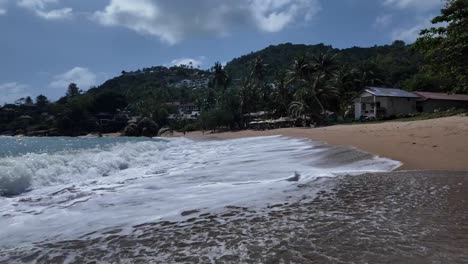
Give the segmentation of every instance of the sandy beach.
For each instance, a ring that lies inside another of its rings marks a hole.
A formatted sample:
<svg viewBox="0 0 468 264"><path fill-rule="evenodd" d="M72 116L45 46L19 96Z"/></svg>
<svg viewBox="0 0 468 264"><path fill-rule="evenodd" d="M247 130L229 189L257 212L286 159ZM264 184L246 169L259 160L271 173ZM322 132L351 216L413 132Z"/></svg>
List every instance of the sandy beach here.
<svg viewBox="0 0 468 264"><path fill-rule="evenodd" d="M291 137L307 138L312 140L321 141L332 145L343 146L351 146L384 157L400 161L404 164L399 170L468 170L468 116L454 116L450 117L418 121L394 122L367 124L339 125L321 128L290 128L261 131L254 131L250 130L235 132L211 133L194 132L188 133L184 136L191 138L222 139L230 139L248 137L279 135Z"/></svg>

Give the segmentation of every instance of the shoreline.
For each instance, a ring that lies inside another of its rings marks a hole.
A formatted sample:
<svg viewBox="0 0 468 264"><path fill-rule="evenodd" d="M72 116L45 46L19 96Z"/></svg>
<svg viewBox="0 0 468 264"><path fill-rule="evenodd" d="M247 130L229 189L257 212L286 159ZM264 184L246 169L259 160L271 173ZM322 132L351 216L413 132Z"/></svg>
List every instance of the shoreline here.
<svg viewBox="0 0 468 264"><path fill-rule="evenodd" d="M140 263L154 262L263 263L289 262L294 263L333 263L337 262L382 263L402 262L428 263L439 262L460 263L468 261L468 229L462 223L466 222L468 179L468 172L413 171L404 172L371 173L355 176L329 178L319 184L315 182L299 185L297 191L306 194L300 198L293 198L261 208L236 206L227 206L219 211L206 211L201 208L183 212L185 218L178 221L165 220L136 225L131 233L122 233L118 227L100 235L95 233L71 240L46 241L35 243L30 247L16 247L0 249L0 262L29 262L34 259L43 262L62 262L72 255L72 264L93 261L107 262L132 261ZM318 190L317 195L310 195L310 190Z"/></svg>
<svg viewBox="0 0 468 264"><path fill-rule="evenodd" d="M286 128L262 131L246 130L234 132L206 133L199 131L184 134L178 133L173 136L195 139L215 139L219 140L278 135L289 137L304 138L334 146L350 146L386 158L402 162L403 164L398 170L402 171L409 170L434 170L457 171L468 171L468 116L453 116L444 118L404 122L398 121L373 124L339 125L319 128Z"/></svg>

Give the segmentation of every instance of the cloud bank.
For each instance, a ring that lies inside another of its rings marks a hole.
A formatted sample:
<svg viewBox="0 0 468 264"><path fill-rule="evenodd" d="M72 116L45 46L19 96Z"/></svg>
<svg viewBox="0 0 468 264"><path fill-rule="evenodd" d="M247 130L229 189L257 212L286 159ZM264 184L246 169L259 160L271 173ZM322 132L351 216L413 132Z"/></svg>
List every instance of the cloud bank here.
<svg viewBox="0 0 468 264"><path fill-rule="evenodd" d="M60 8L56 9L49 9L49 5L58 4L60 0L18 0L18 6L29 10L33 12L38 16L44 19L49 20L57 20L71 18L73 9L69 7Z"/></svg>
<svg viewBox="0 0 468 264"><path fill-rule="evenodd" d="M197 58L190 58L186 57L175 59L171 61L170 66L191 65L195 68L201 67L203 64L206 58L207 57L201 56Z"/></svg>
<svg viewBox="0 0 468 264"><path fill-rule="evenodd" d="M405 9L409 8L421 10L430 10L428 9L434 8L438 6L442 6L442 1L440 0L383 0L383 5L399 9Z"/></svg>
<svg viewBox="0 0 468 264"><path fill-rule="evenodd" d="M377 17L375 21L373 26L376 28L381 29L385 28L391 25L393 21L393 16L389 14L385 14L387 15L382 15Z"/></svg>
<svg viewBox="0 0 468 264"><path fill-rule="evenodd" d="M70 83L76 83L79 88L86 90L97 83L97 76L87 68L79 67L74 67L74 68L62 74L54 76L52 82L48 85L52 88L62 89L66 89Z"/></svg>
<svg viewBox="0 0 468 264"><path fill-rule="evenodd" d="M2 95L0 98L0 104L8 103L12 103L17 100L24 97L29 96L31 95L29 90L29 86L27 85L16 82L9 82L1 84L0 85L0 94Z"/></svg>
<svg viewBox="0 0 468 264"><path fill-rule="evenodd" d="M419 33L424 29L429 28L433 25L430 22L430 18L426 18L428 19L421 20L416 24L410 27L402 28L398 28L392 31L392 40L402 40L408 43L412 43L419 37Z"/></svg>
<svg viewBox="0 0 468 264"><path fill-rule="evenodd" d="M234 1L228 0L201 0L197 1L175 0L170 1L154 0L111 0L103 10L94 12L93 19L104 26L117 26L124 27L142 34L156 36L164 42L171 44L178 43L188 35L199 33L222 35L229 34L229 30L237 26L245 26L254 27L261 31L268 32L278 32L294 22L310 20L321 9L318 0L238 0Z"/></svg>

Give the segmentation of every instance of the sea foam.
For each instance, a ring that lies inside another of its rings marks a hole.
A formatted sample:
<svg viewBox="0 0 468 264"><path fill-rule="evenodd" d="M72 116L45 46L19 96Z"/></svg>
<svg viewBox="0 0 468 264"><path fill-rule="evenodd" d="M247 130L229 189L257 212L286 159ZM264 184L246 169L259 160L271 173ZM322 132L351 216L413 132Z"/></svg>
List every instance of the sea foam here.
<svg viewBox="0 0 468 264"><path fill-rule="evenodd" d="M45 150L0 157L0 191L5 197L0 199L0 245L16 246L49 239L72 239L88 233L115 228L126 230L134 225L179 217L185 210L215 210L229 205L262 206L283 200L296 190L298 185L312 182L319 177L332 177L345 174L361 174L367 172L390 171L400 166L399 162L377 157L352 148L332 147L312 141L275 136L221 141L193 141L182 138L163 140L145 140L133 141L123 138L107 140L105 145L98 139L66 139L67 148L54 146L54 151ZM34 143L48 145L52 139L45 138ZM85 141L88 147L82 147Z"/></svg>

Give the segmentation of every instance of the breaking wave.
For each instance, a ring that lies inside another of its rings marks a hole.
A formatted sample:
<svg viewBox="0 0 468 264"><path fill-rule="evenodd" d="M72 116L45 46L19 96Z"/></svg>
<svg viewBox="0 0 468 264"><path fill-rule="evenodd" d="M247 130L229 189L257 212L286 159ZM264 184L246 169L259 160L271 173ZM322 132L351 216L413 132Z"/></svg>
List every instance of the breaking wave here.
<svg viewBox="0 0 468 264"><path fill-rule="evenodd" d="M140 166L150 162L158 156L162 148L166 147L167 143L161 142L140 142L136 143L124 143L105 149L96 148L92 149L73 151L63 151L52 154L43 153L41 154L32 153L17 157L8 157L0 159L0 194L7 196L17 195L32 189L62 184L77 183L96 178L111 176L130 167Z"/></svg>
<svg viewBox="0 0 468 264"><path fill-rule="evenodd" d="M193 141L182 138L163 140L117 138L103 141L99 139L73 139L59 140L51 138L35 139L24 139L23 146L0 157L0 196L0 216L0 243L17 245L22 243L45 240L49 237L73 237L94 231L118 226L125 227L172 217L180 216L182 211L198 209L208 210L230 205L260 206L290 197L299 184L309 183L320 177L332 177L338 175L391 171L400 166L399 162L379 157L351 148L328 146L314 141L275 136L219 141ZM15 138L4 139L13 147ZM3 148L0 153L6 153Z"/></svg>

